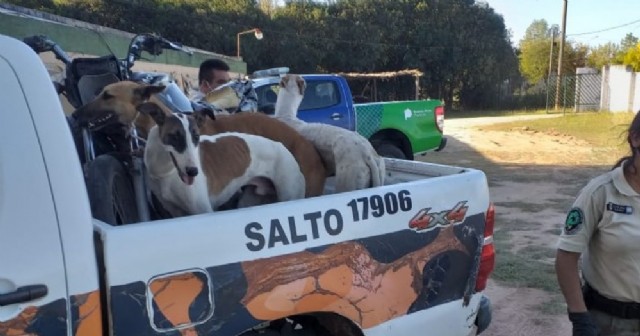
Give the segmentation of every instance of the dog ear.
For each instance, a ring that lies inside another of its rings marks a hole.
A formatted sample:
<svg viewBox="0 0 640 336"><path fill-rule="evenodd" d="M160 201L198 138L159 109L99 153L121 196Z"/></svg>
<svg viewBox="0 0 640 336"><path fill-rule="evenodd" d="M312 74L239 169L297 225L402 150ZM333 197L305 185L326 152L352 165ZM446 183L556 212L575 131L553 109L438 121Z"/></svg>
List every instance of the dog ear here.
<svg viewBox="0 0 640 336"><path fill-rule="evenodd" d="M198 126L198 127L202 127L204 124L207 118L209 118L213 120L217 120L216 119L215 113L213 109L209 107L202 107L193 113L195 114L193 114Z"/></svg>
<svg viewBox="0 0 640 336"><path fill-rule="evenodd" d="M161 107L156 104L152 102L146 102L137 106L137 110L141 113L149 116L155 121L158 126L160 126L165 122L166 116L165 112L161 108Z"/></svg>
<svg viewBox="0 0 640 336"><path fill-rule="evenodd" d="M208 116L209 109L205 109L198 111L193 114L196 124L198 128L202 128ZM211 118L215 120L215 116ZM211 114L213 115L213 113L211 110Z"/></svg>
<svg viewBox="0 0 640 336"><path fill-rule="evenodd" d="M135 89L135 94L140 97L142 101L146 101L153 95L161 92L165 90L166 86L162 85L147 85L145 84Z"/></svg>
<svg viewBox="0 0 640 336"><path fill-rule="evenodd" d="M296 83L298 87L300 95L303 96L306 88L306 84L305 80L301 77L297 77L296 79Z"/></svg>

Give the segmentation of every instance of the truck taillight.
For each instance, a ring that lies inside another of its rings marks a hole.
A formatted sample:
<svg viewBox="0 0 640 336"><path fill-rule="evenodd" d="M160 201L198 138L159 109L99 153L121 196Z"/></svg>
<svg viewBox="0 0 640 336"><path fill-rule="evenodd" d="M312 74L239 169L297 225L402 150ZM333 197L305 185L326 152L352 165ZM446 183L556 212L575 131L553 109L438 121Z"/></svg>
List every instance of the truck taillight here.
<svg viewBox="0 0 640 336"><path fill-rule="evenodd" d="M490 275L493 272L495 264L495 250L493 240L493 235L495 219L495 208L492 202L490 204L486 214L484 236L484 238L480 262L479 269L476 281L475 290L479 292L485 289Z"/></svg>
<svg viewBox="0 0 640 336"><path fill-rule="evenodd" d="M443 133L444 123L444 119L445 111L444 106L439 106L434 109L434 111L436 122L437 127L440 132Z"/></svg>

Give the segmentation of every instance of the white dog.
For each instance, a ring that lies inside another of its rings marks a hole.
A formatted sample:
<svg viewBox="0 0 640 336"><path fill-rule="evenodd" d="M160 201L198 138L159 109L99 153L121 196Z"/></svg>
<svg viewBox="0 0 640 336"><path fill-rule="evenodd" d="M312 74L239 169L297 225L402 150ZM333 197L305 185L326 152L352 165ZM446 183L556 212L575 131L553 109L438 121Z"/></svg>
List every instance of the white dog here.
<svg viewBox="0 0 640 336"><path fill-rule="evenodd" d="M150 189L158 198L164 207L174 216L192 215L213 211L228 201L243 187L248 186L253 188L256 195L267 196L275 194L274 200L285 201L303 198L305 194L305 180L294 157L282 144L263 137L248 134L228 132L212 136L200 136L198 126L199 118L185 115L169 113L152 101L137 106L139 111L152 117L156 124L150 131L145 149L145 163L149 178ZM244 201L245 206L253 205Z"/></svg>
<svg viewBox="0 0 640 336"><path fill-rule="evenodd" d="M297 111L302 101L306 84L303 78L297 75L287 74L280 80L280 88L275 107L275 117L291 126L313 143L318 150L327 168L329 175L336 175L335 192L342 192L380 186L384 184L386 169L384 159L380 157L367 139L355 132L332 125L317 123L307 123L297 118Z"/></svg>

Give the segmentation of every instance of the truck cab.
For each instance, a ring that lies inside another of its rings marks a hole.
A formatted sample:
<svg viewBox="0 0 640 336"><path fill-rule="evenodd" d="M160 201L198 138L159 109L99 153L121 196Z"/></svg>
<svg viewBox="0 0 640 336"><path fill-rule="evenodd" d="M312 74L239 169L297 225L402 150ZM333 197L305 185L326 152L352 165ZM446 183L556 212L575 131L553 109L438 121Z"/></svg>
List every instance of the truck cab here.
<svg viewBox="0 0 640 336"><path fill-rule="evenodd" d="M355 109L352 102L353 100L348 84L343 77L335 75L314 75L302 75L306 82L307 86L304 97L300 105L298 117L307 122L315 122L329 124L354 131L356 130L356 118ZM259 110L271 115L273 114L278 91L280 78L271 76L273 77L259 78L254 80L259 104Z"/></svg>
<svg viewBox="0 0 640 336"><path fill-rule="evenodd" d="M446 147L447 139L444 135L444 105L442 101L433 99L409 101L377 102L355 104L349 84L344 77L334 74L301 74L307 85L297 116L303 121L329 124L356 132L369 140L380 156L412 160L418 155L423 155L431 151L440 151ZM258 110L269 115L274 114L281 76L290 70L285 67L255 71L252 77L258 100Z"/></svg>

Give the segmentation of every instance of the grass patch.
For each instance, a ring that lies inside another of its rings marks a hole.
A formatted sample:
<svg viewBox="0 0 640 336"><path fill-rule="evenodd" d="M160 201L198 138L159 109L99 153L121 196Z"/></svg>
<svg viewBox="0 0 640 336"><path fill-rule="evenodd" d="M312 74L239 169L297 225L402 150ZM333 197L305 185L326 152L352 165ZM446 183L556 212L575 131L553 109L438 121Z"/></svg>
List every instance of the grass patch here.
<svg viewBox="0 0 640 336"><path fill-rule="evenodd" d="M540 260L544 259L555 258L556 250L545 246L532 245L528 245L520 250L519 253L523 253L529 256L534 260Z"/></svg>
<svg viewBox="0 0 640 336"><path fill-rule="evenodd" d="M566 304L564 299L561 294L554 294L550 299L536 307L538 311L542 312L543 314L550 315L561 315L566 314Z"/></svg>
<svg viewBox="0 0 640 336"><path fill-rule="evenodd" d="M513 116L518 115L528 115L547 114L547 111L543 109L539 110L482 110L460 111L455 110L446 112L445 117L447 119L460 119L464 118L485 117ZM552 113L551 110L548 114L559 114L557 113Z"/></svg>
<svg viewBox="0 0 640 336"><path fill-rule="evenodd" d="M572 136L585 141L589 143L597 149L612 148L616 149L616 154L623 155L628 151L628 145L626 142L626 132L629 125L635 114L631 113L610 113L603 112L599 113L591 113L569 114L556 118L509 122L483 126L483 130L504 131L526 127L530 130L547 133L557 133Z"/></svg>
<svg viewBox="0 0 640 336"><path fill-rule="evenodd" d="M495 202L494 201L495 205L509 208L516 208L523 211L528 212L535 213L543 211L548 208L549 208L549 204L540 204L530 203L518 201L505 201L503 202Z"/></svg>
<svg viewBox="0 0 640 336"><path fill-rule="evenodd" d="M494 234L496 251L496 263L495 268L492 274L492 278L509 286L533 288L544 290L550 293L558 294L559 292L554 266L540 261L540 259L548 259L551 254L551 249L534 246L529 246L524 248L517 253L511 252L511 245L508 238L509 231L499 231Z"/></svg>

